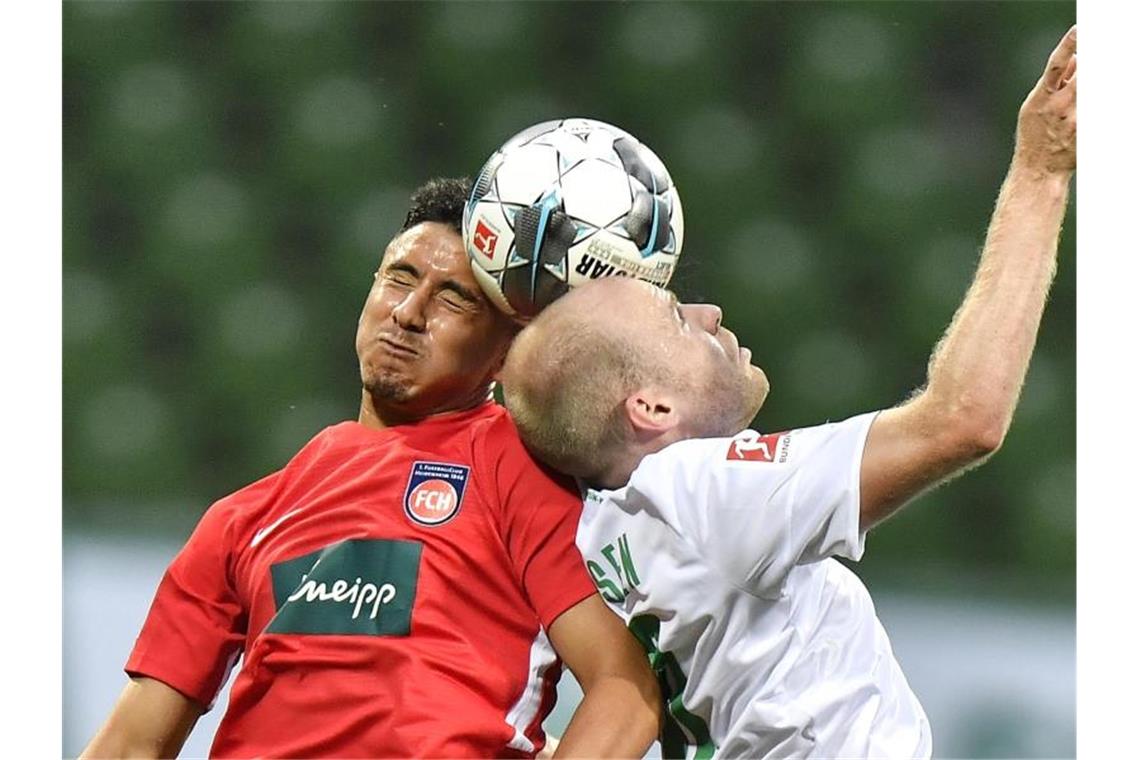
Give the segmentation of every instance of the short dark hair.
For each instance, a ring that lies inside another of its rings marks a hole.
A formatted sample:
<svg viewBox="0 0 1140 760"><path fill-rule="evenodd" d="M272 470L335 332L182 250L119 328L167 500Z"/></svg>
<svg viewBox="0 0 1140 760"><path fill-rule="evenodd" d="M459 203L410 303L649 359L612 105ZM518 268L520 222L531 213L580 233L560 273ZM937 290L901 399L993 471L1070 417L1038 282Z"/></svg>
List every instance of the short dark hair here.
<svg viewBox="0 0 1140 760"><path fill-rule="evenodd" d="M471 180L465 176L457 178L432 178L416 189L411 195L407 214L399 233L401 233L423 222L438 222L450 225L457 233L462 234L462 221L463 211L471 189Z"/></svg>

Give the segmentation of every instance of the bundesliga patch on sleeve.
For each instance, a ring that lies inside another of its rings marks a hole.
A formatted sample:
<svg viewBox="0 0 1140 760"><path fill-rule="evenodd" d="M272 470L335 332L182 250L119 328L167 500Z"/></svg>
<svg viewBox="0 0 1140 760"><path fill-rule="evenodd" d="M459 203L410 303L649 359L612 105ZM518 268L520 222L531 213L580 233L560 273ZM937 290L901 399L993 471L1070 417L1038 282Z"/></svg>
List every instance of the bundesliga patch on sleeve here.
<svg viewBox="0 0 1140 760"><path fill-rule="evenodd" d="M726 457L727 461L743 461L777 463L783 463L787 462L791 438L786 432L762 435L754 431L745 431L737 436L730 442Z"/></svg>
<svg viewBox="0 0 1140 760"><path fill-rule="evenodd" d="M415 461L413 465L404 497L404 507L407 517L417 524L433 527L444 524L454 518L459 511L470 471L469 466L446 463Z"/></svg>

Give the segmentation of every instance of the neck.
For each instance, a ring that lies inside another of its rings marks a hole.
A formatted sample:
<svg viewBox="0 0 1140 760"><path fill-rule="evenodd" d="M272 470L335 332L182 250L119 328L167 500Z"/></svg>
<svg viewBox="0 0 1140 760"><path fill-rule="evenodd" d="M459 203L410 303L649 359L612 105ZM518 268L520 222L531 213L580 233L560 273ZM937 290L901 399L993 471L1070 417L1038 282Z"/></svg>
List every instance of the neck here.
<svg viewBox="0 0 1140 760"><path fill-rule="evenodd" d="M597 488L617 489L626 485L644 457L657 452L685 437L679 427L674 426L657 432L644 432L637 441L637 433L633 433L636 439L614 447L615 451L611 454L598 457L610 463L594 477L585 479L588 485Z"/></svg>
<svg viewBox="0 0 1140 760"><path fill-rule="evenodd" d="M590 487L598 489L617 489L626 485L643 457L649 452L644 452L625 449L620 454L604 457L609 464L604 469L592 476L584 479Z"/></svg>
<svg viewBox="0 0 1140 760"><path fill-rule="evenodd" d="M377 398L366 389L362 389L361 402L358 417L359 424L375 429L382 429L394 426L413 424L438 415L452 413L472 409L484 403L492 398L490 384L473 393L469 398L437 408L413 408L393 402L389 399Z"/></svg>

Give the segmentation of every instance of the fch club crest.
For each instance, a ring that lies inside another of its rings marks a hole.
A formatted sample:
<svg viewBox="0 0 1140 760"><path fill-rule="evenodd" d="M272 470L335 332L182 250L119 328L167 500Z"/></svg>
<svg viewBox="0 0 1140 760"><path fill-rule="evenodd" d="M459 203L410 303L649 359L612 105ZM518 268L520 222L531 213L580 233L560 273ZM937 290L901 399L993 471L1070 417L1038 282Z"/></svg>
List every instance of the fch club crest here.
<svg viewBox="0 0 1140 760"><path fill-rule="evenodd" d="M409 519L418 524L433 527L449 522L459 511L470 470L469 466L446 463L415 461L413 465L404 497L404 510Z"/></svg>

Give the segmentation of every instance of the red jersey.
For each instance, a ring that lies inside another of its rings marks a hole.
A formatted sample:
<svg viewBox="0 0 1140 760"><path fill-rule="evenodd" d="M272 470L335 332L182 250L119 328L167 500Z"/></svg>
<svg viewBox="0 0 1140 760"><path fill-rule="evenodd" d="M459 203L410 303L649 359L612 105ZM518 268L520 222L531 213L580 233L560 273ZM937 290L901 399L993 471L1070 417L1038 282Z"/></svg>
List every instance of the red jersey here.
<svg viewBox="0 0 1140 760"><path fill-rule="evenodd" d="M211 704L239 654L245 657L210 753L216 757L532 756L546 741L540 724L552 707L561 666L544 631L561 613L595 592L573 540L582 504L569 482L554 479L527 455L505 410L489 402L477 408L378 431L349 421L321 431L281 470L213 504L167 571L125 670L155 679L204 704Z"/></svg>

